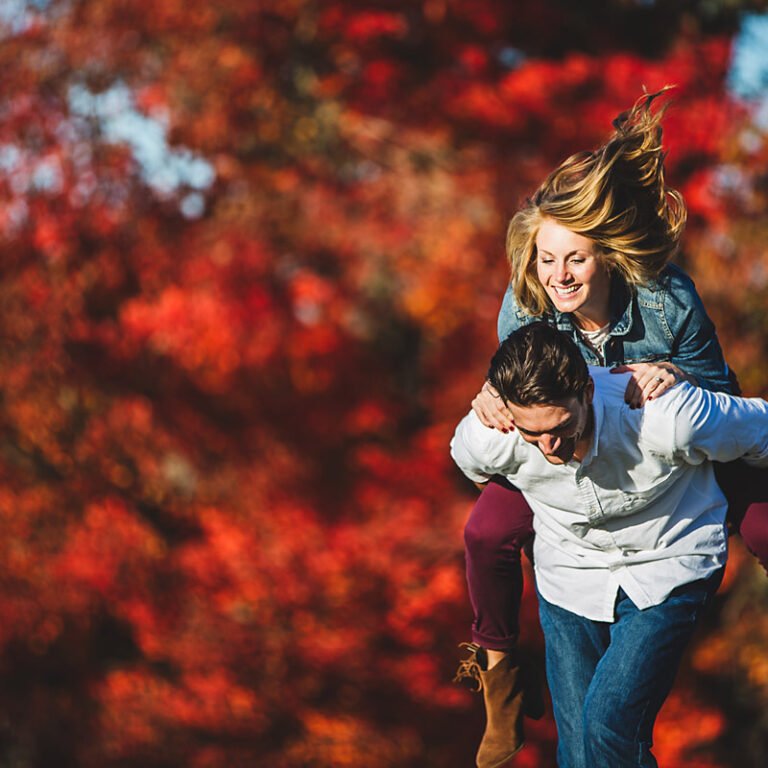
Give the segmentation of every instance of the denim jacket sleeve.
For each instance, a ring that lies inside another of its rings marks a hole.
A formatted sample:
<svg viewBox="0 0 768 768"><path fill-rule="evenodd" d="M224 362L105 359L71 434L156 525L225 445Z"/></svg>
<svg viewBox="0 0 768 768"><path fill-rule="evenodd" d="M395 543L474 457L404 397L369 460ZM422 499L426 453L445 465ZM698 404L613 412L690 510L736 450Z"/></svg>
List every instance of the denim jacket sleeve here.
<svg viewBox="0 0 768 768"><path fill-rule="evenodd" d="M725 360L714 326L707 313L690 277L675 266L666 270L666 288L664 299L664 318L673 337L671 362L687 373L695 377L699 386L708 390L737 394L738 388Z"/></svg>

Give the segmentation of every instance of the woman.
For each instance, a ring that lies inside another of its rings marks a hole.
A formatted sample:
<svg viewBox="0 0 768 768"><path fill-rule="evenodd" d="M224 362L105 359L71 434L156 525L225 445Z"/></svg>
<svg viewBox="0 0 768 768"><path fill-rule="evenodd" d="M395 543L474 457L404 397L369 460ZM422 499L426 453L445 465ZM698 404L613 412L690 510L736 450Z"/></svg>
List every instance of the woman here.
<svg viewBox="0 0 768 768"><path fill-rule="evenodd" d="M522 325L544 319L575 339L588 363L633 373L624 396L630 407L641 407L681 380L713 390L738 394L738 385L725 361L713 326L689 277L670 263L677 251L687 215L681 194L665 186L660 122L664 111L651 112L651 104L664 91L644 97L616 119L614 136L598 150L574 155L561 164L510 222L506 243L512 278L499 315L499 339ZM472 676L483 690L488 722L477 758L479 768L502 765L523 744L522 714L540 715L540 703L524 701L516 653L521 586L520 549L532 535L532 515L520 492L501 482L488 484L470 515L465 531L468 588L475 615L470 655L460 667L457 679ZM768 480L766 473L737 462L717 467L717 478L729 502L729 521L768 570ZM472 404L486 427L508 430L515 428L510 413L487 382Z"/></svg>

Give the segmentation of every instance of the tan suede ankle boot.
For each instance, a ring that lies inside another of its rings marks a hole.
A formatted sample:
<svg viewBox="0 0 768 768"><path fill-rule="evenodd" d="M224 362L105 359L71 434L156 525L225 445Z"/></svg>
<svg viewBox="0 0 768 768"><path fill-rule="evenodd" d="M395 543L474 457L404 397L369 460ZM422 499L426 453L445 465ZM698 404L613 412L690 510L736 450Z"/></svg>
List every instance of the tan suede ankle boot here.
<svg viewBox="0 0 768 768"><path fill-rule="evenodd" d="M515 652L509 653L491 669L487 670L487 656L484 649L473 643L460 644L471 652L468 658L462 661L454 681L459 682L467 679L473 682L474 689L483 692L487 720L486 727L476 758L478 768L499 768L514 756L524 744L524 714L538 720L543 714L544 708L540 685L532 685L529 691L525 690L530 679L527 674L524 679Z"/></svg>
<svg viewBox="0 0 768 768"><path fill-rule="evenodd" d="M495 768L502 765L514 755L524 745L523 702L523 690L519 667L511 655L507 655L490 670L480 672L487 721L485 730L476 758L478 768Z"/></svg>

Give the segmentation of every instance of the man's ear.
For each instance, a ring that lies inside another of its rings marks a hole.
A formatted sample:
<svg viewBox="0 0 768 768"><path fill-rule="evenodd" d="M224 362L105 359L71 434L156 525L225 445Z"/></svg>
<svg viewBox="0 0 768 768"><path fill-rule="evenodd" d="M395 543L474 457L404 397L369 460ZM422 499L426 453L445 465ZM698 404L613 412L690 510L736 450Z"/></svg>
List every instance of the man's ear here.
<svg viewBox="0 0 768 768"><path fill-rule="evenodd" d="M583 395L584 399L584 403L587 405L591 405L594 395L594 380L590 375L587 386L584 391Z"/></svg>

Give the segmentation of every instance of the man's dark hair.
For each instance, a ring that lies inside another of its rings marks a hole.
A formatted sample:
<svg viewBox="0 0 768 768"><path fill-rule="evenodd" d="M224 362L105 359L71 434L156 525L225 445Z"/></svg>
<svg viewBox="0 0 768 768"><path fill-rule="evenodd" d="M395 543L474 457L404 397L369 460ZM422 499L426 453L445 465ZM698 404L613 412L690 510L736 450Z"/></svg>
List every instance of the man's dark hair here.
<svg viewBox="0 0 768 768"><path fill-rule="evenodd" d="M590 379L586 363L577 345L570 337L544 322L534 322L511 333L500 346L492 359L488 375L488 379L504 400L520 406L541 405L575 397L582 400Z"/></svg>

